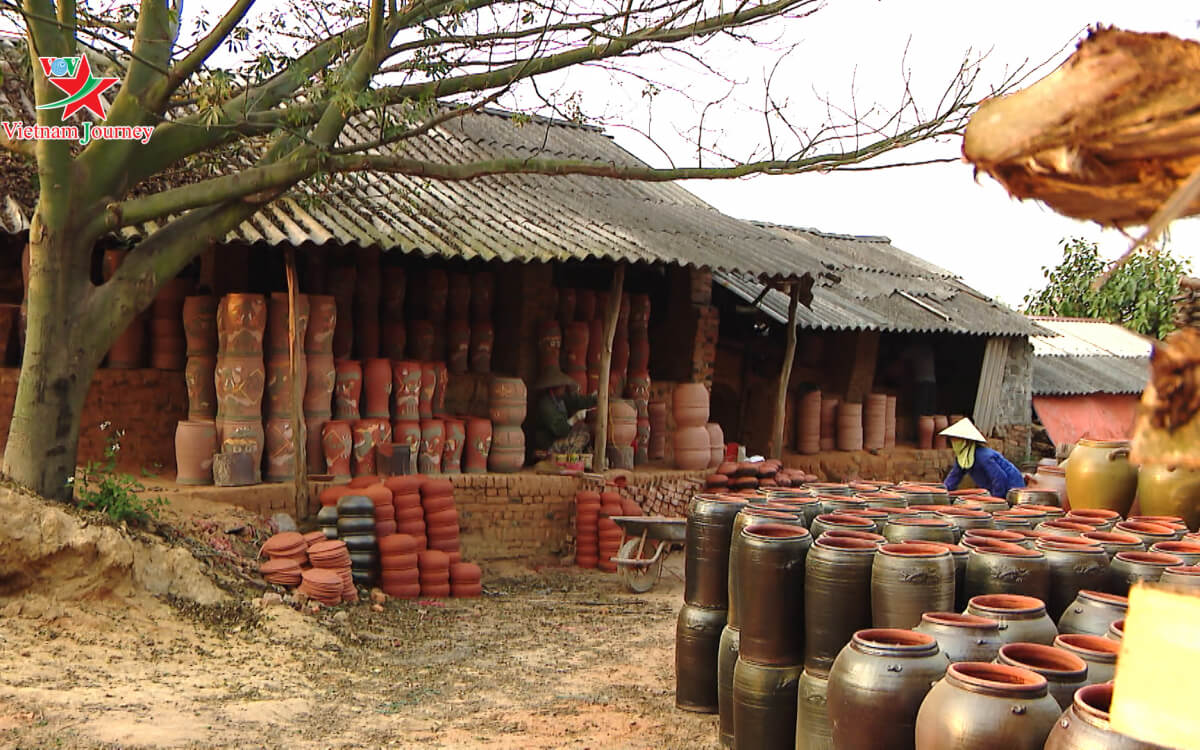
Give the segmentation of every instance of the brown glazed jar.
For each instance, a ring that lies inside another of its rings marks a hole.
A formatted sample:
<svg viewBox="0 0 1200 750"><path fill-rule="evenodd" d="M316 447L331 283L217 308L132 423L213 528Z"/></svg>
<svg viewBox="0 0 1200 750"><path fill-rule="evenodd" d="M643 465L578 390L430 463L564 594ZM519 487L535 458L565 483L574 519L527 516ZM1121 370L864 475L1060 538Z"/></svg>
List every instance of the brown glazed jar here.
<svg viewBox="0 0 1200 750"><path fill-rule="evenodd" d="M1109 712L1112 698L1113 684L1106 683L1084 687L1075 694L1072 704L1060 718L1051 731L1044 746L1044 750L1165 750L1162 746L1137 740L1118 732L1111 727Z"/></svg>
<svg viewBox="0 0 1200 750"><path fill-rule="evenodd" d="M1002 543L975 546L968 558L966 596L971 597L990 594L1013 594L1035 597L1045 602L1050 592L1050 567L1045 555L1041 552Z"/></svg>
<svg viewBox="0 0 1200 750"><path fill-rule="evenodd" d="M733 748L747 750L794 750L796 743L795 735L797 716L798 684L803 670L799 664L775 666L756 664L739 657L734 670L732 703L734 733Z"/></svg>
<svg viewBox="0 0 1200 750"><path fill-rule="evenodd" d="M1088 670L1086 684L1100 684L1114 679L1116 665L1120 650L1120 643L1100 636L1077 634L1066 634L1057 636L1054 642L1054 647L1071 653L1083 660L1087 664Z"/></svg>
<svg viewBox="0 0 1200 750"><path fill-rule="evenodd" d="M1148 547L1158 542L1177 540L1181 535L1177 534L1177 529L1171 525L1153 522L1127 520L1116 523L1113 530L1139 537Z"/></svg>
<svg viewBox="0 0 1200 750"><path fill-rule="evenodd" d="M1120 552L1113 558L1109 568L1109 592L1126 597L1133 583L1144 581L1152 583L1159 581L1164 571L1169 567L1181 565L1182 561L1174 555L1152 552Z"/></svg>
<svg viewBox="0 0 1200 750"><path fill-rule="evenodd" d="M882 533L889 542L928 541L948 543L956 543L958 537L954 525L945 519L933 518L893 518L888 521Z"/></svg>
<svg viewBox="0 0 1200 750"><path fill-rule="evenodd" d="M804 598L798 594L804 587L805 559L812 542L810 533L800 526L770 523L750 525L743 530L738 544L739 626L741 630L739 660L759 665L782 666L800 665L804 658ZM794 726L794 719L787 724Z"/></svg>
<svg viewBox="0 0 1200 750"><path fill-rule="evenodd" d="M1200 587L1200 566L1173 566L1166 569L1159 580L1160 583L1183 587Z"/></svg>
<svg viewBox="0 0 1200 750"><path fill-rule="evenodd" d="M979 661L989 662L995 659L1003 642L1000 637L1000 623L990 618L951 612L928 612L922 615L922 621L914 630L934 637L937 641L941 652L950 663Z"/></svg>
<svg viewBox="0 0 1200 750"><path fill-rule="evenodd" d="M1104 589L1109 573L1109 563L1108 556L1101 547L1058 543L1042 539L1038 541L1037 547L1046 557L1050 571L1050 594L1045 603L1049 615L1056 623L1082 590Z"/></svg>
<svg viewBox="0 0 1200 750"><path fill-rule="evenodd" d="M950 553L945 547L932 544L904 543L881 545L876 552L872 567L871 586L871 605L873 625L884 628L911 628L919 624L924 612L950 610L954 603L954 564Z"/></svg>
<svg viewBox="0 0 1200 750"><path fill-rule="evenodd" d="M875 532L875 523L869 519L848 514L834 513L822 513L814 518L809 527L815 540L819 538L825 533L832 529L836 529L871 532Z"/></svg>
<svg viewBox="0 0 1200 750"><path fill-rule="evenodd" d="M1119 552L1128 551L1146 551L1146 545L1139 537L1121 532L1092 531L1083 533L1080 538L1097 543L1104 549L1110 560Z"/></svg>
<svg viewBox="0 0 1200 750"><path fill-rule="evenodd" d="M914 748L915 723L920 706L934 682L942 677L946 668L946 659L939 653L936 640L932 636L908 630L882 628L858 631L837 657L829 675L827 706L834 747L858 750L910 750Z"/></svg>
<svg viewBox="0 0 1200 750"><path fill-rule="evenodd" d="M1061 634L1083 634L1103 636L1107 633L1111 623L1125 617L1128 605L1128 601L1126 597L1095 590L1081 590L1072 604L1068 607L1059 620L1058 629Z"/></svg>
<svg viewBox="0 0 1200 750"><path fill-rule="evenodd" d="M733 524L738 512L748 503L745 498L728 495L698 494L690 502L687 520L685 556L685 601L690 604L724 610L728 607L728 578L729 556L732 539Z"/></svg>
<svg viewBox="0 0 1200 750"><path fill-rule="evenodd" d="M1059 716L1060 710L1055 700L1048 694L1046 678L1031 671L1017 667L977 662L965 662L949 665L944 679L935 684L922 704L917 719L915 731L916 750L1040 750Z"/></svg>
<svg viewBox="0 0 1200 750"><path fill-rule="evenodd" d="M701 713L715 713L718 709L717 678L717 659L720 636L726 621L726 609L706 608L685 604L680 610L677 620L675 648L676 696L676 708Z"/></svg>
<svg viewBox="0 0 1200 750"><path fill-rule="evenodd" d="M833 750L831 728L827 707L828 673L814 673L806 670L802 672L798 686L797 707L797 720L795 732L796 742L795 747L810 750Z"/></svg>
<svg viewBox="0 0 1200 750"><path fill-rule="evenodd" d="M1186 567L1200 564L1200 542L1192 540L1179 541L1159 542L1150 547L1149 551L1169 554L1178 557Z"/></svg>
<svg viewBox="0 0 1200 750"><path fill-rule="evenodd" d="M999 622L1001 639L1006 643L1023 642L1050 645L1058 632L1053 622L1048 616L1042 601L1033 597L1007 594L974 596L969 602L965 613L989 618Z"/></svg>
<svg viewBox="0 0 1200 750"><path fill-rule="evenodd" d="M1049 692L1059 704L1061 710L1066 710L1070 705L1075 691L1086 684L1088 666L1081 658L1064 650L1041 644L1019 642L1007 644L1001 648L995 663L1020 667L1034 671L1047 679Z"/></svg>
<svg viewBox="0 0 1200 750"><path fill-rule="evenodd" d="M809 550L805 564L804 593L805 668L813 673L827 674L838 654L856 632L871 627L871 574L877 543L873 541L849 538L832 537L828 534L815 542Z"/></svg>

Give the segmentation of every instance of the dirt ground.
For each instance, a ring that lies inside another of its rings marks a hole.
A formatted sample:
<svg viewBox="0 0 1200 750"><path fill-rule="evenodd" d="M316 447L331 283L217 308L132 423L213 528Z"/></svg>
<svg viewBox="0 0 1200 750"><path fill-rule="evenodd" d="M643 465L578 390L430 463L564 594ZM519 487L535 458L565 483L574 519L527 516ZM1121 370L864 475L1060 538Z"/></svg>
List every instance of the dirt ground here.
<svg viewBox="0 0 1200 750"><path fill-rule="evenodd" d="M361 603L306 616L285 606L260 607L249 589L223 606L189 607L147 595L109 596L62 602L32 590L0 601L0 747L236 747L607 748L716 748L716 718L674 709L673 646L675 616L682 601L682 556L677 556L655 591L645 595L628 594L613 575L573 568L532 569L513 563L484 565L485 597L476 600L388 601L380 613ZM195 507L185 509L198 529L216 525Z"/></svg>

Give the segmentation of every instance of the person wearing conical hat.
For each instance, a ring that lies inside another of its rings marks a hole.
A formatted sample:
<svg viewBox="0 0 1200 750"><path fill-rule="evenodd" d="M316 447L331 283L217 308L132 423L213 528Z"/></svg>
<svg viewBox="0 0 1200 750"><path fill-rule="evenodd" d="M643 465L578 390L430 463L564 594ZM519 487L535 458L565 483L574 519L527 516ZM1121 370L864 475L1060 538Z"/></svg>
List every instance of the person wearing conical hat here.
<svg viewBox="0 0 1200 750"><path fill-rule="evenodd" d="M534 391L539 393L534 414L534 449L547 453L584 453L591 442L591 433L585 421L587 410L595 405L597 398L578 394L578 382L557 368L548 368L534 384Z"/></svg>
<svg viewBox="0 0 1200 750"><path fill-rule="evenodd" d="M1020 471L1000 453L988 447L984 436L969 419L963 418L938 434L948 437L955 456L955 462L943 485L950 491L957 490L965 473L969 475L976 486L987 489L992 497L1006 498L1009 489L1026 486Z"/></svg>

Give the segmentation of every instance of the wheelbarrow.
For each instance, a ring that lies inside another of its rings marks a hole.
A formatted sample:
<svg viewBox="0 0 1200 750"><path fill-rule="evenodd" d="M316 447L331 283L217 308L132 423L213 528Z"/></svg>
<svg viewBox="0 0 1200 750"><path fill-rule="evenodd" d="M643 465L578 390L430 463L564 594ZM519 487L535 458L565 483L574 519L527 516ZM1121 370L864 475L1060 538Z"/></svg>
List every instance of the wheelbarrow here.
<svg viewBox="0 0 1200 750"><path fill-rule="evenodd" d="M611 520L622 529L623 534L617 557L610 558L617 566L617 573L631 592L644 593L651 590L661 577L664 561L671 552L683 548L686 540L686 518L675 518L636 516L612 516Z"/></svg>

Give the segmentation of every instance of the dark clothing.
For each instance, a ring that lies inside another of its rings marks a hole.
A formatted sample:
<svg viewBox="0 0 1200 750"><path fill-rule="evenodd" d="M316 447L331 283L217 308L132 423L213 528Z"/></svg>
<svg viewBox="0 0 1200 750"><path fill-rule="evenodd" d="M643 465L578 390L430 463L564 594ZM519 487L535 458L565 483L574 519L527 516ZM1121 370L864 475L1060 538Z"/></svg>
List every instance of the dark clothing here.
<svg viewBox="0 0 1200 750"><path fill-rule="evenodd" d="M1005 498L1009 489L1024 487L1025 483L1021 472L1000 453L983 445L975 447L974 465L969 471L970 477L977 486L988 490L991 496ZM969 472L958 465L957 460L944 482L946 489L952 491L958 488L964 474Z"/></svg>
<svg viewBox="0 0 1200 750"><path fill-rule="evenodd" d="M571 431L569 417L580 410L592 407L596 402L596 397L569 393L560 398L547 391L538 399L534 416L534 447L540 450L549 450L556 440L566 437Z"/></svg>

